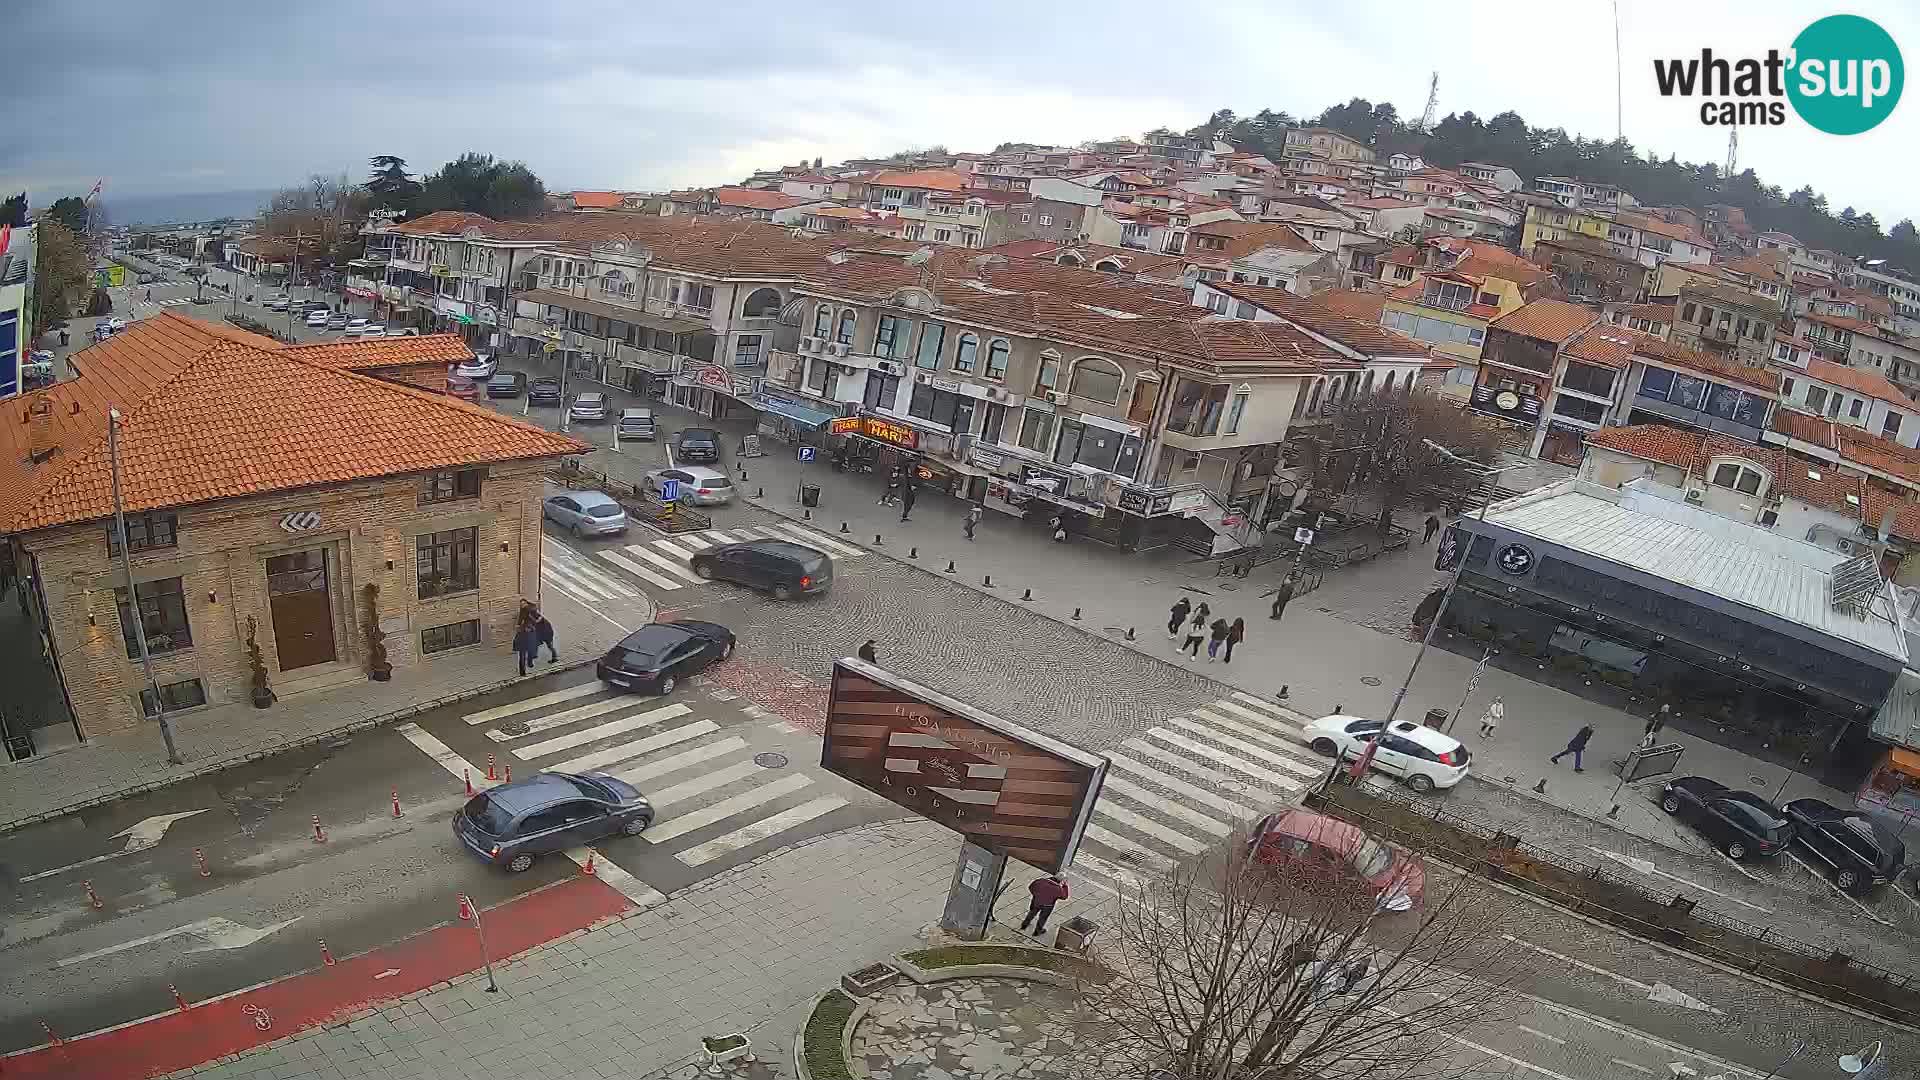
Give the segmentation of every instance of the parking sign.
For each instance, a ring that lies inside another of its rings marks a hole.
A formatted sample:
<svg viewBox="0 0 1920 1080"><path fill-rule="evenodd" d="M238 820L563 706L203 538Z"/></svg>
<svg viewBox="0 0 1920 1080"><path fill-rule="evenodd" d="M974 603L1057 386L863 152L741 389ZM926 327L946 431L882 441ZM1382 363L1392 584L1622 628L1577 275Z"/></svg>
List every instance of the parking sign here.
<svg viewBox="0 0 1920 1080"><path fill-rule="evenodd" d="M671 502L678 500L680 482L676 479L667 478L660 481L661 500Z"/></svg>
<svg viewBox="0 0 1920 1080"><path fill-rule="evenodd" d="M798 448L798 460L802 463L812 463L815 459L815 448L808 446L802 446Z"/></svg>

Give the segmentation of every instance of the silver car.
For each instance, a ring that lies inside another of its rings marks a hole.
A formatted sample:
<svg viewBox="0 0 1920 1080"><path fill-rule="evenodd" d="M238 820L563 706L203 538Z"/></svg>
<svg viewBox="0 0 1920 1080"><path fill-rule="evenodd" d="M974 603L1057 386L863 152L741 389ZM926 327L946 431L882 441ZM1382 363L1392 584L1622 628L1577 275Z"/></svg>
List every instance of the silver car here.
<svg viewBox="0 0 1920 1080"><path fill-rule="evenodd" d="M651 471L644 476L642 486L646 492L665 501L670 481L674 491L673 498L686 505L718 505L730 503L735 495L729 476L718 470L698 465L682 465L676 467Z"/></svg>
<svg viewBox="0 0 1920 1080"><path fill-rule="evenodd" d="M606 394L599 392L585 392L577 395L569 407L569 418L574 421L589 421L604 422L608 416L608 402Z"/></svg>
<svg viewBox="0 0 1920 1080"><path fill-rule="evenodd" d="M622 410L616 426L617 433L621 438L641 440L653 440L657 438L657 428L654 416L650 410L643 408L627 408Z"/></svg>
<svg viewBox="0 0 1920 1080"><path fill-rule="evenodd" d="M598 490L580 490L548 497L543 504L543 516L569 530L577 537L597 536L624 533L628 527L628 517L624 509L610 496Z"/></svg>

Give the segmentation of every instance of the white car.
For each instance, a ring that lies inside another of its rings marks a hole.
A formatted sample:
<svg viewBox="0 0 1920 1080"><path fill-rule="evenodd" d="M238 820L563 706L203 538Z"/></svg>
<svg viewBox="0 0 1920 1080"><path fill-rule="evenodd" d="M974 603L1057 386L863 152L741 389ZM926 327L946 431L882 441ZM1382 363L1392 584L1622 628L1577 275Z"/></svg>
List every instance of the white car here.
<svg viewBox="0 0 1920 1080"><path fill-rule="evenodd" d="M469 360L458 364L453 372L456 376L476 380L484 380L489 378L497 371L497 360L491 354L480 354Z"/></svg>
<svg viewBox="0 0 1920 1080"><path fill-rule="evenodd" d="M388 330L383 323L373 322L365 326L361 332L364 337L373 337L384 336Z"/></svg>
<svg viewBox="0 0 1920 1080"><path fill-rule="evenodd" d="M368 320L364 318L352 318L344 329L344 332L348 335L358 335L363 333L370 324Z"/></svg>
<svg viewBox="0 0 1920 1080"><path fill-rule="evenodd" d="M1332 757L1337 753L1347 760L1357 759L1375 738L1382 739L1370 767L1400 778L1413 790L1422 792L1455 787L1468 773L1471 754L1458 740L1439 731L1408 721L1395 721L1382 738L1385 722L1347 714L1336 714L1316 719L1303 727L1303 737L1315 751Z"/></svg>
<svg viewBox="0 0 1920 1080"><path fill-rule="evenodd" d="M305 321L308 327L325 329L330 315L325 309L310 311Z"/></svg>
<svg viewBox="0 0 1920 1080"><path fill-rule="evenodd" d="M418 336L417 328L392 327L385 330L384 336L398 338L396 337Z"/></svg>

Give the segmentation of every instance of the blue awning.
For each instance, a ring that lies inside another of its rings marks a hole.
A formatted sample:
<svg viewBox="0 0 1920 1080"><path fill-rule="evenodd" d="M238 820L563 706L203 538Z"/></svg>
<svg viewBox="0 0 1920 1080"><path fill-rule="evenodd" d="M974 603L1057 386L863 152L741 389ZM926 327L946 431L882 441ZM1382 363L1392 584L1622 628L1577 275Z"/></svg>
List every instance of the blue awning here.
<svg viewBox="0 0 1920 1080"><path fill-rule="evenodd" d="M752 402L755 408L782 416L801 423L815 429L822 427L830 420L835 418L835 414L803 406L799 404L777 399L755 398Z"/></svg>

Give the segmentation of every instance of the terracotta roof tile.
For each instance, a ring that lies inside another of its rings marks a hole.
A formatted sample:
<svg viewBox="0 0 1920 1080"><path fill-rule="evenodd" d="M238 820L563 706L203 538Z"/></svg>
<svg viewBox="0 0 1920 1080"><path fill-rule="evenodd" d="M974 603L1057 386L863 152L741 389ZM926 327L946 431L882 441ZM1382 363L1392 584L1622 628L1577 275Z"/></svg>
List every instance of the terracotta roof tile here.
<svg viewBox="0 0 1920 1080"><path fill-rule="evenodd" d="M1613 450L1640 458L1689 469L1695 466L1704 438L1701 433L1662 424L1644 424L1621 427L1605 427L1588 434L1585 444Z"/></svg>
<svg viewBox="0 0 1920 1080"><path fill-rule="evenodd" d="M1600 323L1587 328L1565 346L1565 354L1574 359L1615 369L1625 369L1630 363L1637 346L1646 335L1619 325Z"/></svg>
<svg viewBox="0 0 1920 1080"><path fill-rule="evenodd" d="M1263 308L1273 314L1356 351L1371 355L1429 356L1431 349L1412 338L1381 326L1376 321L1370 322L1340 313L1312 298L1301 297L1280 288L1224 282L1211 282L1210 287Z"/></svg>
<svg viewBox="0 0 1920 1080"><path fill-rule="evenodd" d="M1637 356L1655 359L1670 365L1715 375L1775 394L1779 392L1782 374L1776 369L1749 366L1726 360L1706 353L1688 349L1649 335L1637 341L1635 351Z"/></svg>
<svg viewBox="0 0 1920 1080"><path fill-rule="evenodd" d="M1387 298L1385 294L1358 290L1334 289L1315 294L1310 298L1333 312L1378 325Z"/></svg>
<svg viewBox="0 0 1920 1080"><path fill-rule="evenodd" d="M736 187L722 187L714 189L715 202L720 206L749 209L770 210L788 209L814 200L785 194L777 190Z"/></svg>
<svg viewBox="0 0 1920 1080"><path fill-rule="evenodd" d="M960 191L969 186L966 174L954 170L936 169L882 172L866 181L871 187L892 187Z"/></svg>
<svg viewBox="0 0 1920 1080"><path fill-rule="evenodd" d="M1837 448L1835 425L1821 417L1783 406L1774 411L1770 425L1771 430L1782 435L1832 451Z"/></svg>
<svg viewBox="0 0 1920 1080"><path fill-rule="evenodd" d="M1599 320L1598 312L1584 306L1551 299L1531 301L1493 320L1488 327L1554 343L1560 345Z"/></svg>
<svg viewBox="0 0 1920 1080"><path fill-rule="evenodd" d="M1920 484L1920 452L1890 440L1856 429L1835 425L1833 432L1842 459L1875 469Z"/></svg>
<svg viewBox="0 0 1920 1080"><path fill-rule="evenodd" d="M1876 371L1848 366L1817 358L1810 358L1805 370L1807 377L1836 386L1845 387L1863 395L1909 409L1920 408L1914 402L1882 375Z"/></svg>
<svg viewBox="0 0 1920 1080"><path fill-rule="evenodd" d="M621 207L624 201L621 193L610 191L577 191L572 193L572 204L579 209L609 209Z"/></svg>

